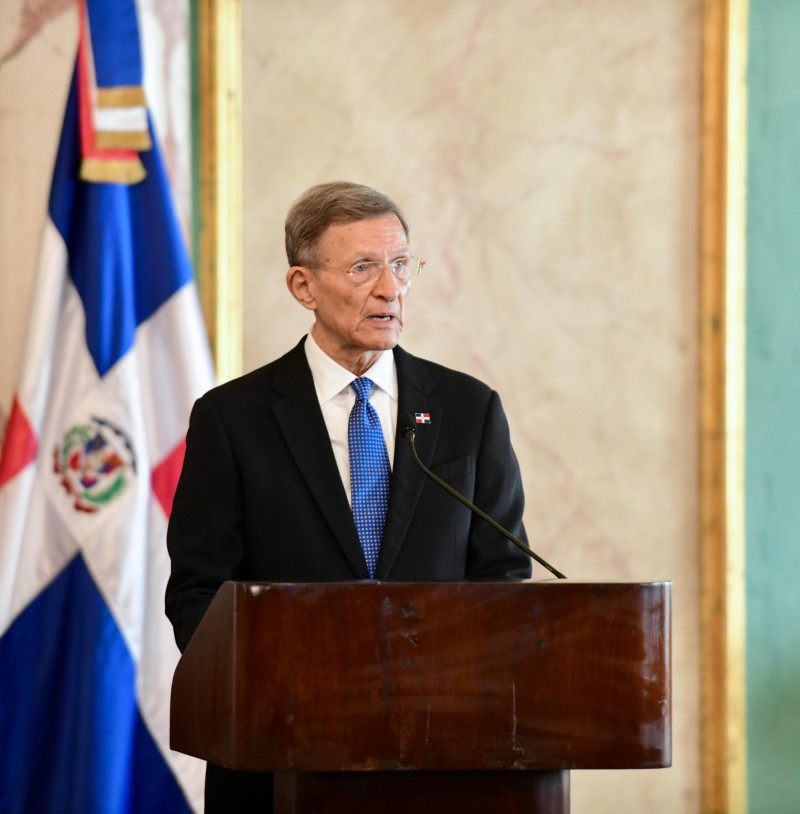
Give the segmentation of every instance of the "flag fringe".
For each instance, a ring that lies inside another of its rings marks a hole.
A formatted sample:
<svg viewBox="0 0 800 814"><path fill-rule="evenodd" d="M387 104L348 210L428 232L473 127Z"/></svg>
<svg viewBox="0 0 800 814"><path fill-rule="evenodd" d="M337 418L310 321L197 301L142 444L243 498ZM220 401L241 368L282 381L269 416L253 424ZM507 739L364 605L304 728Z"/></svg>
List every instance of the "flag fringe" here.
<svg viewBox="0 0 800 814"><path fill-rule="evenodd" d="M144 91L141 86L117 86L119 87L103 88L98 87L96 91L96 100L97 106L101 108L132 107L146 107L146 101Z"/></svg>
<svg viewBox="0 0 800 814"><path fill-rule="evenodd" d="M99 150L118 149L143 151L152 149L152 143L148 131L107 131L95 130L95 148Z"/></svg>
<svg viewBox="0 0 800 814"><path fill-rule="evenodd" d="M84 158L81 163L80 176L82 180L97 183L117 183L131 185L142 181L147 175L141 162L138 158L131 160L110 160L99 158Z"/></svg>

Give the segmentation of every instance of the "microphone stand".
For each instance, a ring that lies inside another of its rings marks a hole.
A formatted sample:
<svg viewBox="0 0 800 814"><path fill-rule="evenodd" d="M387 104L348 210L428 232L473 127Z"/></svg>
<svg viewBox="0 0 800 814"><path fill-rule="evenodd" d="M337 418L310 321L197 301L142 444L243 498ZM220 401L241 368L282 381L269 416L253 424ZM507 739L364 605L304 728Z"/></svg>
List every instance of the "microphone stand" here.
<svg viewBox="0 0 800 814"><path fill-rule="evenodd" d="M401 430L401 434L408 441L415 463L425 474L451 495L494 528L530 557L549 571L559 579L567 579L566 576L548 563L514 535L504 528L492 518L469 501L452 487L425 466L418 455L415 446L415 432L413 426L406 424Z"/></svg>

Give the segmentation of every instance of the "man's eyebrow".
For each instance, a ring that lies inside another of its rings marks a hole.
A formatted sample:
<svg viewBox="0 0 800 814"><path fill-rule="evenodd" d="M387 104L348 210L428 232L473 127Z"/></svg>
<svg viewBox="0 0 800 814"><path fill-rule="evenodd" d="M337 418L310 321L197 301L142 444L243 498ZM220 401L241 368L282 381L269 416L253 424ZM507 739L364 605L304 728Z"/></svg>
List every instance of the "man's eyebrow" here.
<svg viewBox="0 0 800 814"><path fill-rule="evenodd" d="M384 254L377 255L375 252L365 251L361 253L355 252L351 256L357 258L352 262L373 261L380 261ZM389 254L389 258L393 260L402 257L406 257L410 256L410 251L408 247L399 248Z"/></svg>

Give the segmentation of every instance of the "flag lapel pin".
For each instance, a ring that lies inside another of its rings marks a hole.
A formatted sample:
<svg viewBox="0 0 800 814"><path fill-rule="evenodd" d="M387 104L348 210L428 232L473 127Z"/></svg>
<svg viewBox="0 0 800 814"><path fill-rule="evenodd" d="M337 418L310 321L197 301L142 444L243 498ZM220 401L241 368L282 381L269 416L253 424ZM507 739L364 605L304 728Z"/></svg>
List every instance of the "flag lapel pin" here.
<svg viewBox="0 0 800 814"><path fill-rule="evenodd" d="M415 416L415 420L417 424L431 424L431 419L429 413L424 413L418 412L414 414Z"/></svg>

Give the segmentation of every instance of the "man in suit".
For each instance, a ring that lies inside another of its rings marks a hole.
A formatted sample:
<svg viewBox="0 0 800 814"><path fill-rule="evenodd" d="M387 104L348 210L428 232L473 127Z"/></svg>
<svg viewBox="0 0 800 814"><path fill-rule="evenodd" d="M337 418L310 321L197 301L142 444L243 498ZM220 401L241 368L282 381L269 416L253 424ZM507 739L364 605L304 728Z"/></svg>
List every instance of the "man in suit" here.
<svg viewBox="0 0 800 814"><path fill-rule="evenodd" d="M427 581L527 578L530 574L530 559L430 480L416 467L406 441L396 433L398 415L417 415L417 451L431 469L524 541L523 494L519 470L498 394L476 379L410 355L397 346L403 328L405 298L423 262L409 254L407 222L392 200L368 187L342 182L313 187L294 203L286 221L287 285L295 300L315 315L310 334L280 359L209 392L196 402L191 418L184 465L173 506L168 536L172 570L165 601L179 646L183 651L220 585L227 580L295 582L360 580ZM233 810L232 794L260 801L270 794L263 780L210 767L207 777L207 810Z"/></svg>

